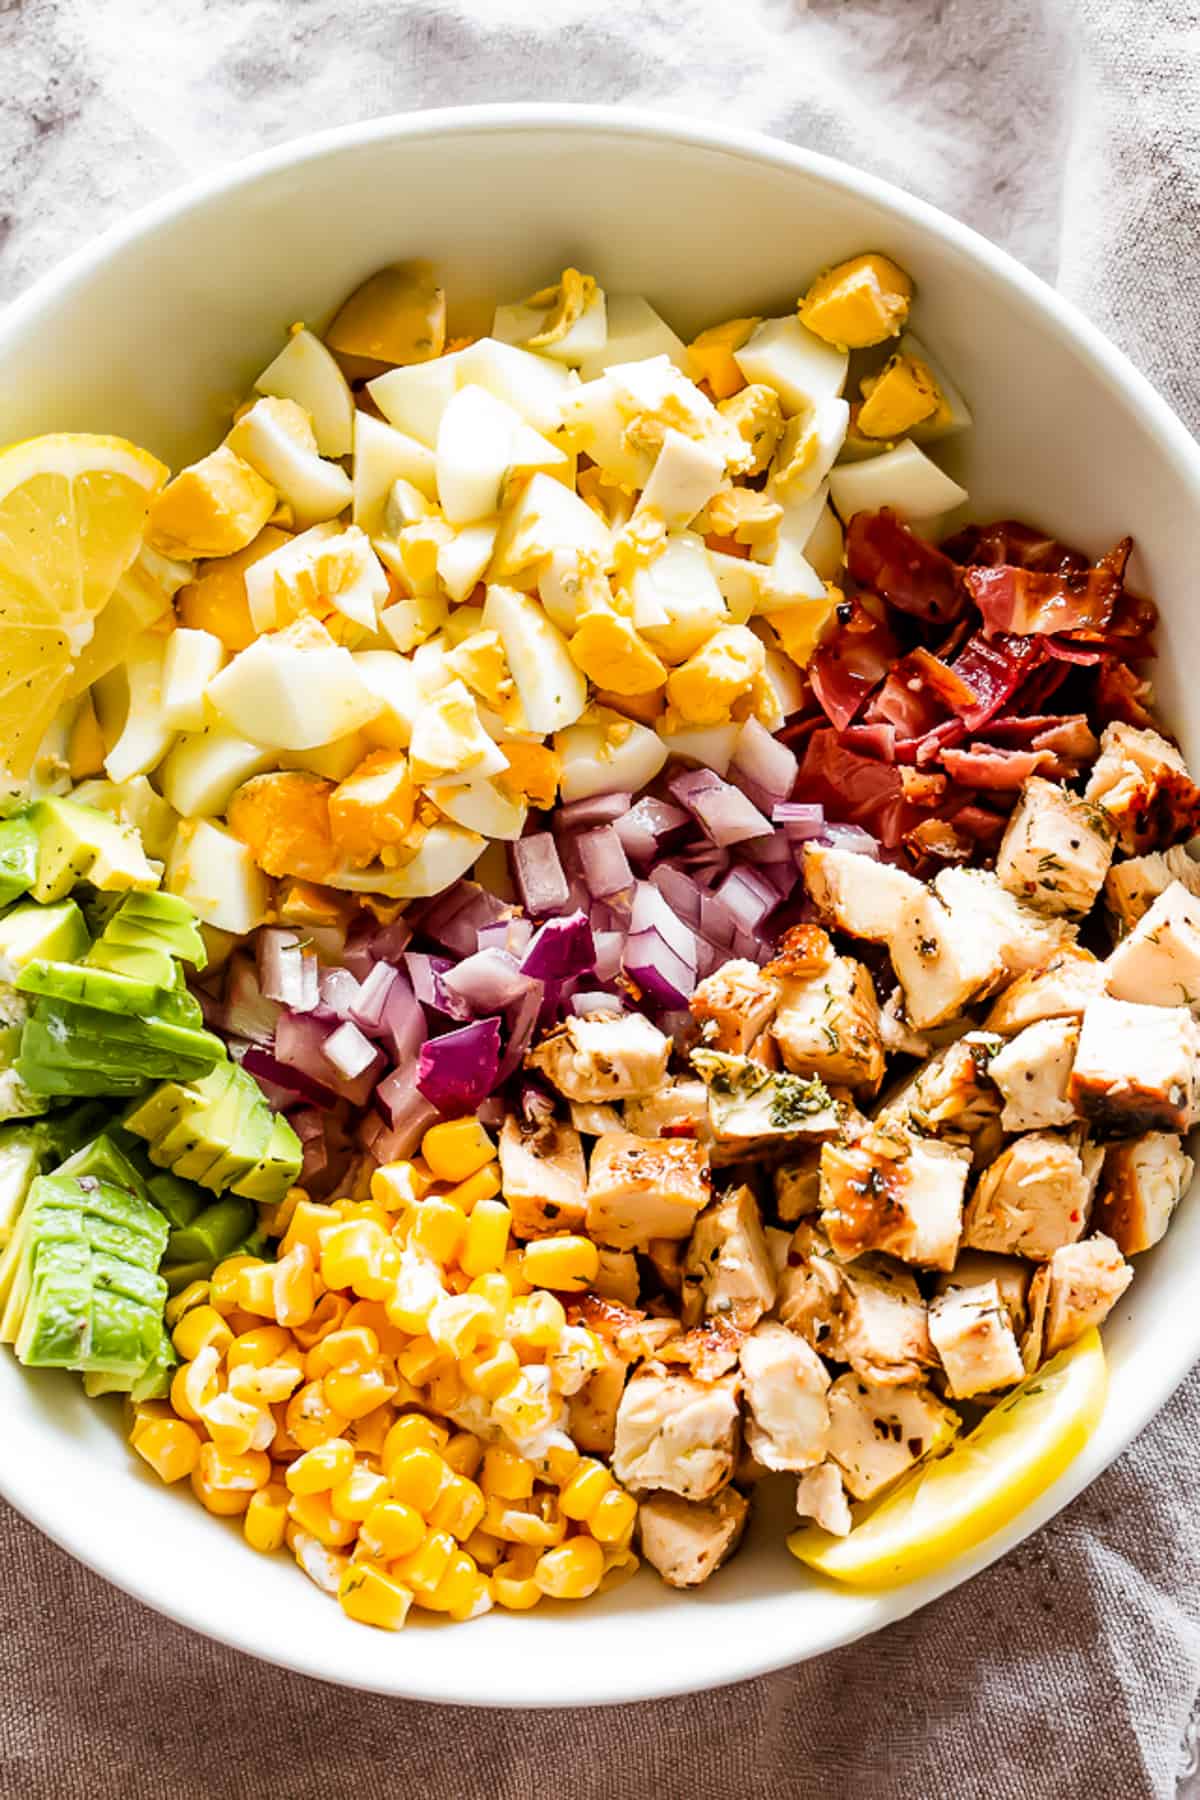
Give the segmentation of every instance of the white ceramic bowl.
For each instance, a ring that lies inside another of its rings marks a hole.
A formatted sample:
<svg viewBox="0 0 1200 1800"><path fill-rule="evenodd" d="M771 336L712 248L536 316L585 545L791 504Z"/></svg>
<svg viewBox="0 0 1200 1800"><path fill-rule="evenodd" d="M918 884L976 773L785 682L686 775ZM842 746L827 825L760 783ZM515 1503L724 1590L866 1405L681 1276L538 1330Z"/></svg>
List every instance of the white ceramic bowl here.
<svg viewBox="0 0 1200 1800"><path fill-rule="evenodd" d="M748 133L618 110L520 105L409 115L299 141L171 196L68 262L0 316L0 442L55 428L125 433L175 463L207 450L290 320L324 321L337 301L379 264L411 253L431 256L443 271L457 330L486 328L493 300L528 293L572 260L615 289L645 292L684 335L728 315L785 310L819 267L866 248L884 249L915 275L917 328L960 382L975 413L975 431L953 449L952 471L969 484L973 515L1018 514L1099 552L1126 531L1138 541L1134 575L1161 603L1161 701L1194 759L1200 752L1200 684L1181 678L1182 652L1194 642L1194 580L1200 561L1200 452L1165 404L1085 319L1007 256L941 213L854 169ZM386 1635L352 1624L283 1557L260 1559L183 1493L166 1492L121 1441L117 1408L89 1403L73 1378L28 1374L0 1353L0 1492L68 1550L148 1604L233 1646L315 1676L410 1697L496 1705L584 1704L639 1699L733 1681L823 1652L902 1617L983 1567L1041 1524L1092 1480L1163 1404L1200 1352L1194 1273L1200 1257L1200 1208L1184 1204L1164 1249L1139 1260L1137 1278L1106 1330L1112 1382L1103 1421L1085 1452L1040 1502L972 1555L934 1577L879 1596L839 1592L802 1572L783 1549L786 1516L762 1517L735 1563L694 1596L672 1593L648 1574L600 1601Z"/></svg>

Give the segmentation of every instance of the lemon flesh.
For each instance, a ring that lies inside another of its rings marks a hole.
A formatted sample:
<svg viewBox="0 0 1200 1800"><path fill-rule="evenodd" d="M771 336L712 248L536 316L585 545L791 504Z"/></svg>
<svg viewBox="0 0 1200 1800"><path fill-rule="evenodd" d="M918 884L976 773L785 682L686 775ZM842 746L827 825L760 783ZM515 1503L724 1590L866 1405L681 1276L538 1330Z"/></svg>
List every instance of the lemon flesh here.
<svg viewBox="0 0 1200 1800"><path fill-rule="evenodd" d="M95 621L141 544L150 500L169 473L155 457L120 439L82 434L54 434L17 444L0 453L0 758L16 776L25 774L64 692L73 662L90 641Z"/></svg>
<svg viewBox="0 0 1200 1800"><path fill-rule="evenodd" d="M857 1587L888 1587L930 1574L994 1534L1050 1486L1084 1446L1102 1415L1107 1383L1105 1357L1098 1332L1094 1328L1019 1385L943 1456L917 1469L861 1519L845 1538L837 1538L812 1525L790 1535L787 1547L802 1562L830 1578Z"/></svg>

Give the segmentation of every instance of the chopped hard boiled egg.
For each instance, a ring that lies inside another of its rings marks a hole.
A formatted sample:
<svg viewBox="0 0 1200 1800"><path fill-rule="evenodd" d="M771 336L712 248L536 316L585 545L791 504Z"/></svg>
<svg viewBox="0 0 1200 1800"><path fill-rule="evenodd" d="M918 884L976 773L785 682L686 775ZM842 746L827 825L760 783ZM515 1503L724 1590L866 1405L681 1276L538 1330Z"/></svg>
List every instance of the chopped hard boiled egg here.
<svg viewBox="0 0 1200 1800"><path fill-rule="evenodd" d="M683 372L688 372L688 354L684 343L644 297L637 295L616 295L609 293L606 298L607 324L606 341L600 350L584 359L580 369L581 377L588 382L612 365L665 355Z"/></svg>
<svg viewBox="0 0 1200 1800"><path fill-rule="evenodd" d="M654 563L634 574L631 586L633 622L656 652L669 662L678 662L691 655L728 616L702 540L693 534L683 533L671 537Z"/></svg>
<svg viewBox="0 0 1200 1800"><path fill-rule="evenodd" d="M127 660L115 675L122 678L125 692L123 719L119 733L104 759L104 768L110 780L120 783L154 769L170 748L176 731L166 716L163 704L164 665L168 639L158 632L146 632L135 644ZM114 688L119 685L111 675L107 680Z"/></svg>
<svg viewBox="0 0 1200 1800"><path fill-rule="evenodd" d="M733 355L747 383L766 385L775 393L785 414L789 416L806 411L820 401L842 394L848 367L848 354L815 335L794 315L783 318L764 320L740 349Z"/></svg>
<svg viewBox="0 0 1200 1800"><path fill-rule="evenodd" d="M255 469L271 485L290 508L297 526L302 528L335 517L350 504L352 490L349 476L335 463L320 458L309 414L293 400L263 397L245 412L229 432L226 445Z"/></svg>
<svg viewBox="0 0 1200 1800"><path fill-rule="evenodd" d="M164 724L177 731L202 731L206 723L205 698L208 684L226 661L225 647L217 637L205 631L180 626L167 637L163 654L161 681L161 705Z"/></svg>
<svg viewBox="0 0 1200 1800"><path fill-rule="evenodd" d="M339 867L326 878L329 885L351 892L372 893L397 899L421 898L441 893L466 873L478 859L487 840L475 832L454 824L438 823L429 828L414 856L400 867L356 870Z"/></svg>
<svg viewBox="0 0 1200 1800"><path fill-rule="evenodd" d="M246 583L247 571L257 562L269 556L289 541L289 534L273 526L265 526L248 545L236 553L202 563L194 576L178 593L177 608L181 623L187 627L211 632L231 653L246 648L258 634L250 612Z"/></svg>
<svg viewBox="0 0 1200 1800"><path fill-rule="evenodd" d="M276 509L276 488L227 444L180 472L151 502L146 534L151 547L169 557L224 557L242 550L256 538Z"/></svg>
<svg viewBox="0 0 1200 1800"><path fill-rule="evenodd" d="M907 440L873 459L834 469L830 478L831 500L846 523L856 512L889 507L905 518L921 520L941 515L967 500L967 492L943 472L912 440Z"/></svg>
<svg viewBox="0 0 1200 1800"><path fill-rule="evenodd" d="M554 747L561 760L561 799L567 803L596 794L617 791L638 792L658 775L667 760L667 748L654 731L605 708L592 707L588 719L555 734Z"/></svg>
<svg viewBox="0 0 1200 1800"><path fill-rule="evenodd" d="M483 615L485 628L496 630L501 641L528 728L539 735L555 732L579 719L587 704L587 682L573 661L565 638L534 598L515 589L494 585L488 588Z"/></svg>
<svg viewBox="0 0 1200 1800"><path fill-rule="evenodd" d="M334 356L320 339L301 325L293 328L286 345L257 378L254 385L260 394L293 401L308 413L320 456L335 459L351 454L355 413L353 394Z"/></svg>
<svg viewBox="0 0 1200 1800"><path fill-rule="evenodd" d="M244 936L265 921L270 900L270 884L248 847L230 831L203 818L181 821L165 869L164 886L190 903L201 920L222 930Z"/></svg>
<svg viewBox="0 0 1200 1800"><path fill-rule="evenodd" d="M424 444L362 411L356 414L354 445L353 522L373 539L380 532L393 486L399 478L408 482L430 501L437 496L435 457Z"/></svg>
<svg viewBox="0 0 1200 1800"><path fill-rule="evenodd" d="M799 315L811 333L836 346L853 349L869 347L898 334L907 318L913 291L911 279L894 261L878 253L867 253L852 258L821 274L812 284L799 304Z"/></svg>
<svg viewBox="0 0 1200 1800"><path fill-rule="evenodd" d="M413 778L423 786L430 782L445 783L448 777L479 778L499 772L505 765L503 754L484 730L474 698L461 680L451 680L432 698L419 707L414 720L409 750Z"/></svg>
<svg viewBox="0 0 1200 1800"><path fill-rule="evenodd" d="M160 766L158 777L164 799L184 818L203 816L213 817L223 815L231 797L243 783L275 766L275 753L216 725L204 732L181 734Z"/></svg>
<svg viewBox="0 0 1200 1800"><path fill-rule="evenodd" d="M384 571L365 534L356 526L343 527L332 521L312 527L253 564L245 572L245 588L252 621L257 632L274 631L304 615L315 617L340 635L340 621L348 621L370 634L377 630L378 608L386 606L390 592Z"/></svg>
<svg viewBox="0 0 1200 1800"><path fill-rule="evenodd" d="M564 270L559 282L534 294L522 302L497 306L491 335L498 340L536 350L563 364L576 366L586 358L604 351L607 335L605 295L593 278L571 267Z"/></svg>
<svg viewBox="0 0 1200 1800"><path fill-rule="evenodd" d="M319 622L305 618L272 635L261 637L238 655L212 681L208 691L211 704L234 731L266 747L282 750L302 750L326 744L367 723L382 709L377 698L365 684L346 648L338 646Z"/></svg>
<svg viewBox="0 0 1200 1800"><path fill-rule="evenodd" d="M439 428L436 457L438 495L445 518L452 524L465 524L495 514L504 502L506 485L515 476L564 464L564 453L523 422L521 416L481 386L469 384L459 389L445 410Z"/></svg>

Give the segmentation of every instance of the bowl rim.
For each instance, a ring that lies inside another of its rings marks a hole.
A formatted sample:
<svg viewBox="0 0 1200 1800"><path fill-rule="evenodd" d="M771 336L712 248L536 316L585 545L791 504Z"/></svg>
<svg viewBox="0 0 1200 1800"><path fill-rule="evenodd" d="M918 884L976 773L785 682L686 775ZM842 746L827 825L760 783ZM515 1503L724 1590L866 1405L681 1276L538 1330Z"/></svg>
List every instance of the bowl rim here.
<svg viewBox="0 0 1200 1800"><path fill-rule="evenodd" d="M834 190L865 198L922 228L1025 299L1057 340L1083 353L1093 373L1131 407L1164 445L1200 507L1200 445L1151 383L1081 310L1008 252L930 202L847 162L749 128L719 125L682 113L633 106L519 101L415 110L308 133L193 179L139 208L51 267L0 309L0 354L48 307L164 225L287 168L298 168L329 155L384 141L518 132L583 133L672 143L683 150L704 150L809 177ZM587 1695L567 1694L541 1705L605 1705L657 1699L730 1685L827 1653L897 1622L973 1577L1037 1530L1094 1481L1163 1407L1200 1357L1200 1331L1194 1341L1165 1346L1158 1382L1138 1395L1113 1432L1097 1431L1059 1479L1004 1528L933 1576L887 1591L887 1619L849 1622L798 1652L763 1651L737 1634L722 1634L713 1666L699 1683L694 1672L680 1680L665 1667L661 1679L635 1687L617 1669ZM76 1529L65 1511L48 1524L39 1515L37 1470L22 1471L0 1460L0 1496L73 1557L134 1598L174 1621L246 1654L321 1681L434 1704L531 1708L510 1686L492 1693L434 1691L416 1663L397 1679L384 1669L376 1683L326 1667L318 1647L262 1645L244 1625L212 1621L201 1599L138 1580L118 1553Z"/></svg>

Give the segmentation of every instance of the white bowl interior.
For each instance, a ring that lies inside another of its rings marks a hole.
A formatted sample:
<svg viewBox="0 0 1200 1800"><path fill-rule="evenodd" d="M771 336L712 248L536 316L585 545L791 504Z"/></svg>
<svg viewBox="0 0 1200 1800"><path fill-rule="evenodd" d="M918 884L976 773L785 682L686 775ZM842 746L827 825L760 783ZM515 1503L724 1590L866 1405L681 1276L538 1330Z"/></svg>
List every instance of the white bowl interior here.
<svg viewBox="0 0 1200 1800"><path fill-rule="evenodd" d="M589 109L509 108L401 119L293 147L166 206L51 279L0 319L0 441L57 428L125 433L176 463L212 447L234 405L294 318L319 323L366 273L397 256L428 255L444 270L455 330L485 329L493 299L519 297L574 260L615 291L643 291L684 335L728 315L784 310L821 266L864 248L882 248L914 273L919 289L913 324L960 383L975 413L975 431L945 461L970 486L972 516L1016 514L1099 551L1128 531L1139 546L1134 572L1163 608L1160 687L1166 714L1194 756L1200 753L1200 691L1181 677L1200 547L1200 458L1187 436L1130 368L1032 278L958 226L870 178L761 140ZM1040 1504L970 1557L937 1577L879 1597L840 1592L801 1571L783 1549L787 1504L764 1511L740 1557L697 1595L677 1595L646 1576L585 1607L545 1606L530 1616L491 1615L466 1630L426 1624L393 1637L354 1626L284 1558L260 1559L183 1493L167 1494L122 1443L117 1407L88 1403L75 1380L26 1373L0 1355L1 1491L64 1546L152 1605L245 1650L332 1680L442 1701L527 1705L635 1699L729 1681L814 1654L896 1619L973 1572L1050 1515L1122 1449L1200 1355L1200 1314L1192 1301L1200 1222L1194 1203L1183 1206L1164 1250L1141 1259L1133 1286L1105 1332L1113 1376L1105 1417L1088 1450Z"/></svg>

